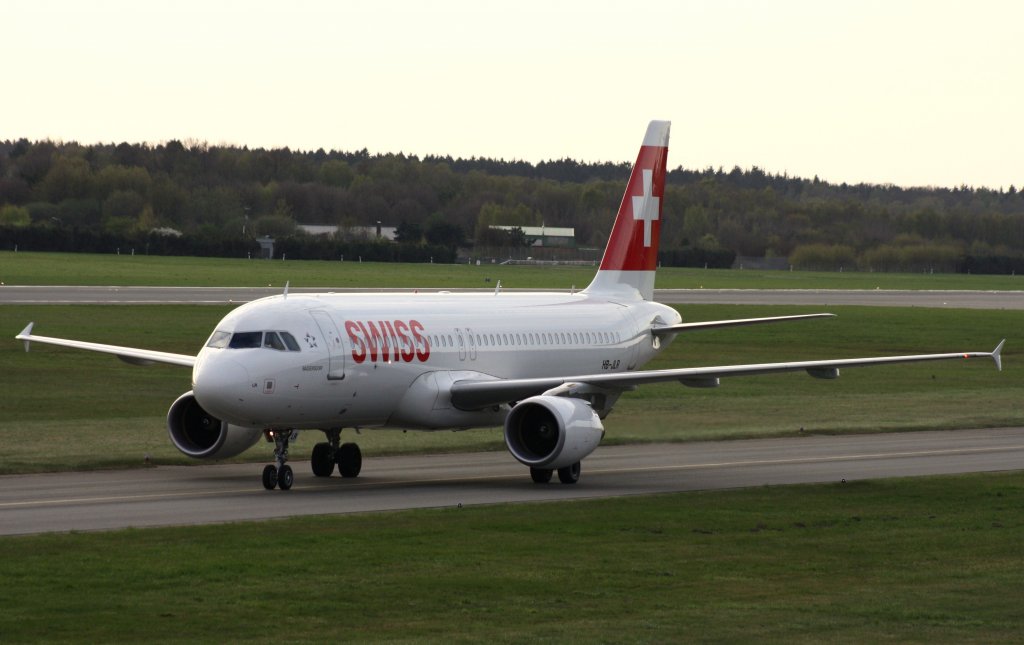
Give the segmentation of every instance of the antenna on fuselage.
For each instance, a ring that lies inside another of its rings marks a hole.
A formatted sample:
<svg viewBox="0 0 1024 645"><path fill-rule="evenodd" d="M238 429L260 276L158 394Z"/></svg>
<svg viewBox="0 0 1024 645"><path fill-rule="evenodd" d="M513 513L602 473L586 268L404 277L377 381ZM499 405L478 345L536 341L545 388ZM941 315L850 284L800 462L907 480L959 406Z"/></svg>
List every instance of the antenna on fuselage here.
<svg viewBox="0 0 1024 645"><path fill-rule="evenodd" d="M501 289L501 282L502 281L498 280L496 286L494 294L495 296L499 294Z"/></svg>
<svg viewBox="0 0 1024 645"><path fill-rule="evenodd" d="M283 299L287 299L289 289L290 281L286 281L286 286L285 284L283 295Z"/></svg>

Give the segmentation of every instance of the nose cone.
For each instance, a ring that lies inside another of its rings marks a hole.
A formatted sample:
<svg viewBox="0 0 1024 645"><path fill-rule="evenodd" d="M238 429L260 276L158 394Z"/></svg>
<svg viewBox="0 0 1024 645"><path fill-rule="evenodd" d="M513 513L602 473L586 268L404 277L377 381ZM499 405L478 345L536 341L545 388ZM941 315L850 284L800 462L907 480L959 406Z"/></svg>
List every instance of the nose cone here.
<svg viewBox="0 0 1024 645"><path fill-rule="evenodd" d="M196 399L207 412L221 420L240 425L245 424L245 420L239 420L244 409L246 396L251 387L249 374L245 367L229 356L225 356L222 352L204 354L196 364L193 370L193 392Z"/></svg>

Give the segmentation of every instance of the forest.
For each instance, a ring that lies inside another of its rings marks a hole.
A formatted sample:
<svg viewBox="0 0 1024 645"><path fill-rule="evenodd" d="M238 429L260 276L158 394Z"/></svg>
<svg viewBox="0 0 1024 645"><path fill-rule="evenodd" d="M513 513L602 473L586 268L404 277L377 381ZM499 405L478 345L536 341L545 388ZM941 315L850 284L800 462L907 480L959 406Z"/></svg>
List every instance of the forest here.
<svg viewBox="0 0 1024 645"><path fill-rule="evenodd" d="M290 258L334 258L346 254L373 259L409 261L455 261L456 257L505 257L529 242L522 234L495 232L490 225L575 227L577 248L561 255L592 259L606 241L631 163L581 163L568 158L534 163L504 160L315 150L259 149L174 140L160 144L92 144L22 140L0 142L0 248L104 252L130 247L149 253L240 256L253 252L256 236L271 235ZM729 266L737 256L775 258L798 269L1010 273L1024 270L1024 195L1015 188L929 187L835 183L768 173L759 168L676 169L669 172L663 209L662 261L667 264ZM340 231L330 238L302 235L299 224L337 225ZM384 242L365 232L378 224L397 227L396 242Z"/></svg>

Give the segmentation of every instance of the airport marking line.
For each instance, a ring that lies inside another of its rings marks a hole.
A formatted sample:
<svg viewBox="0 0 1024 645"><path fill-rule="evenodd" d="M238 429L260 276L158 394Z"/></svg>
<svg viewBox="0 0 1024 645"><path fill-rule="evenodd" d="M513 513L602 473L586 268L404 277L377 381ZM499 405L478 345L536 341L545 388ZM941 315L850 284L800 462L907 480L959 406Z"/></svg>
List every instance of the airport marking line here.
<svg viewBox="0 0 1024 645"><path fill-rule="evenodd" d="M1024 450L1024 445L948 449L883 453L867 453L818 457L802 457L778 459L727 461L694 464L619 468L589 469L588 473L605 474L692 470L727 467L841 462L868 459L888 459L963 454L978 454L1020 450ZM185 492L187 491L115 496L91 497L9 502L0 502L0 508L24 508L63 505L78 505L142 501L175 498L181 499L243 494L267 494L264 490L252 487L234 489ZM501 474L464 477L450 477L412 480L372 481L350 484L344 488L377 488L509 479L518 475ZM292 491L340 490L336 485L309 485L295 487Z"/></svg>

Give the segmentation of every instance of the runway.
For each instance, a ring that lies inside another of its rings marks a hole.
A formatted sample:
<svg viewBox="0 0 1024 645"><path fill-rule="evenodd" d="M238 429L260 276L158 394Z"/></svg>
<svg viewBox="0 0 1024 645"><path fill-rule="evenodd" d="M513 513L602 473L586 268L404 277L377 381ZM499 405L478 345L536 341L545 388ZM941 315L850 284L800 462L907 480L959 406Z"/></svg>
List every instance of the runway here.
<svg viewBox="0 0 1024 645"><path fill-rule="evenodd" d="M1024 428L788 438L736 441L601 447L583 462L583 476L577 485L533 485L526 470L505 452L366 458L359 479L320 479L311 475L307 462L293 461L297 479L291 491L266 491L261 487L259 464L158 467L140 470L0 476L0 534L5 535L220 523L309 515L358 513L440 507L552 501L773 485L1020 469L1024 463Z"/></svg>
<svg viewBox="0 0 1024 645"><path fill-rule="evenodd" d="M843 305L1024 310L1024 291L981 291L947 290L925 291L891 290L770 290L718 289L655 289L655 300L667 304L723 304L836 306ZM0 286L0 304L239 304L267 296L280 294L283 288L207 287L128 287L106 286L14 286ZM291 293L413 293L412 289L356 289L292 288ZM454 292L476 292L493 293L493 289L447 289ZM505 289L510 293L535 290ZM418 289L425 293L432 289Z"/></svg>

